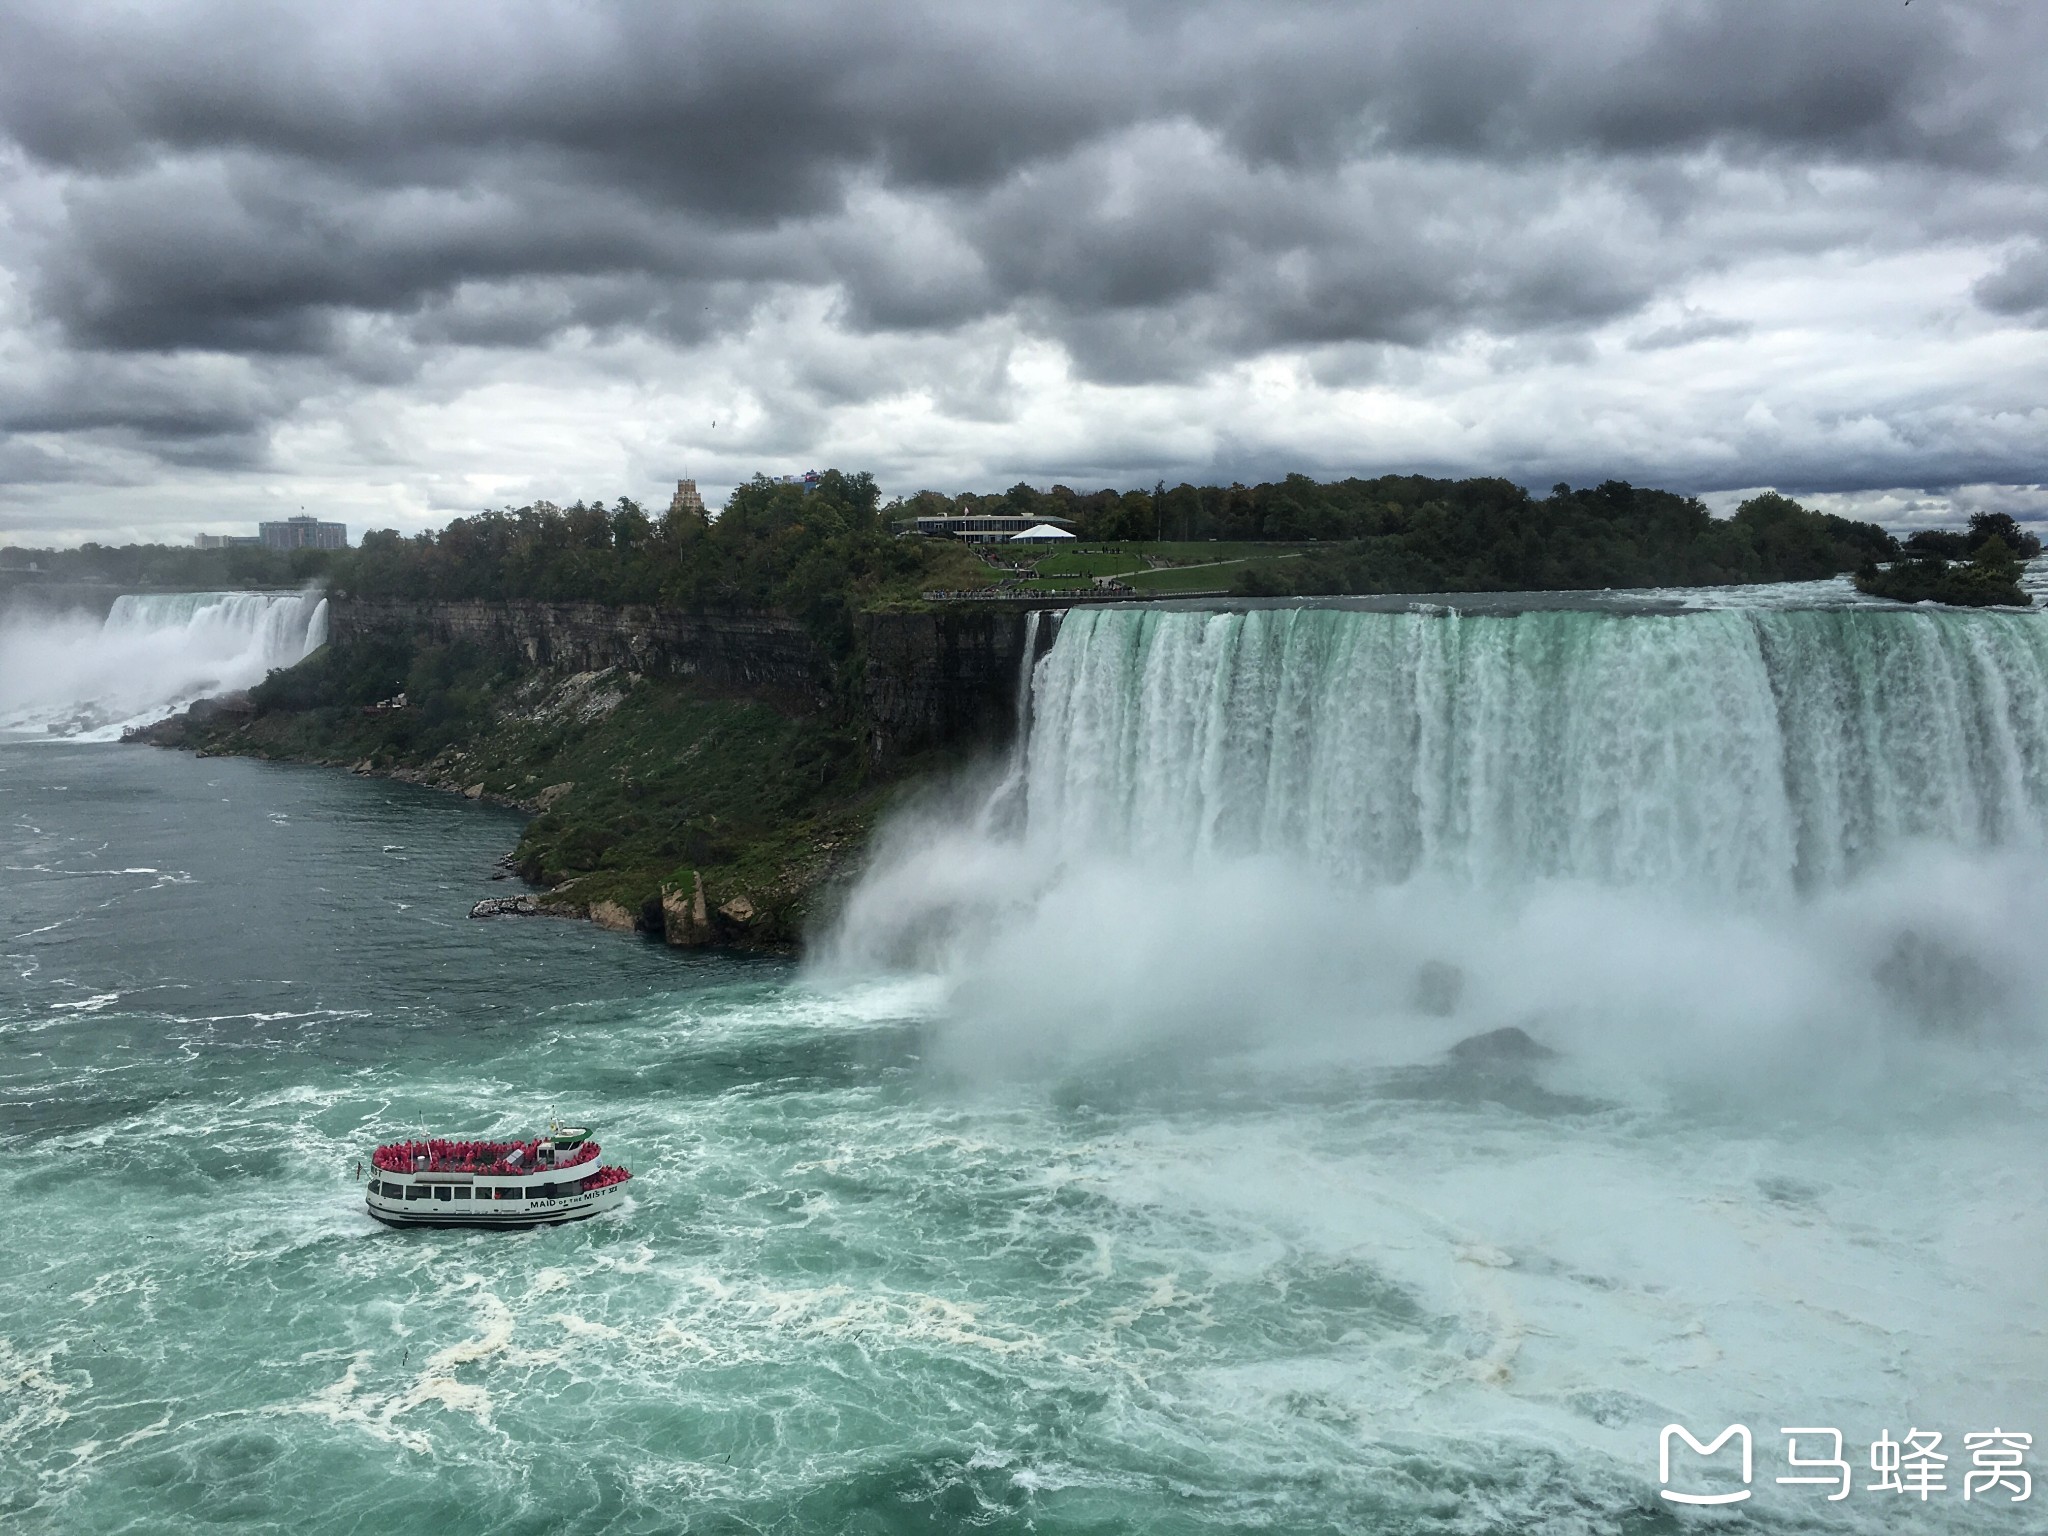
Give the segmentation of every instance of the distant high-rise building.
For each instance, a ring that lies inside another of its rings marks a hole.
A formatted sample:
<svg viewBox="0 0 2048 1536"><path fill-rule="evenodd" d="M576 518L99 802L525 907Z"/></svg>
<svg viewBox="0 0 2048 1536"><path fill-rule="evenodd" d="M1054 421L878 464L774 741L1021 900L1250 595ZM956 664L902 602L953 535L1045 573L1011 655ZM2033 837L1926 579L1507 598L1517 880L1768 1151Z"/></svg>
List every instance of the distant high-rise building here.
<svg viewBox="0 0 2048 1536"><path fill-rule="evenodd" d="M701 516L705 513L705 506L694 479L682 479L677 482L677 488L669 507L670 514L690 513Z"/></svg>
<svg viewBox="0 0 2048 1536"><path fill-rule="evenodd" d="M348 547L345 524L323 522L314 517L301 515L277 522L259 523L259 535L263 547L279 550L315 549L343 549Z"/></svg>
<svg viewBox="0 0 2048 1536"><path fill-rule="evenodd" d="M262 541L259 535L223 535L200 533L195 536L195 547L202 549L218 549L239 546L258 546Z"/></svg>

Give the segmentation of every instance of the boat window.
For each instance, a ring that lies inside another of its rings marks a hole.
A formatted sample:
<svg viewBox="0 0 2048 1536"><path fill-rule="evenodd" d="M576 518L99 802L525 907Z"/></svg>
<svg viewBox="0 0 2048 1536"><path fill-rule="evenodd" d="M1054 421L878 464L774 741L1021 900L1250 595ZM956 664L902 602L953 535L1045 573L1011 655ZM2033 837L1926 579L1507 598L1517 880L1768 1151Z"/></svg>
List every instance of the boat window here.
<svg viewBox="0 0 2048 1536"><path fill-rule="evenodd" d="M425 1186L413 1185L406 1187L405 1198L411 1200L426 1198L427 1190Z"/></svg>
<svg viewBox="0 0 2048 1536"><path fill-rule="evenodd" d="M469 1199L473 1197L473 1193L471 1188L466 1186L456 1186L454 1193L456 1199Z"/></svg>
<svg viewBox="0 0 2048 1536"><path fill-rule="evenodd" d="M404 1190L402 1185L389 1182L383 1182L380 1187L380 1192L383 1197L389 1199L404 1199Z"/></svg>
<svg viewBox="0 0 2048 1536"><path fill-rule="evenodd" d="M435 1187L434 1195L437 1200L448 1201L453 1198L452 1187L444 1185Z"/></svg>

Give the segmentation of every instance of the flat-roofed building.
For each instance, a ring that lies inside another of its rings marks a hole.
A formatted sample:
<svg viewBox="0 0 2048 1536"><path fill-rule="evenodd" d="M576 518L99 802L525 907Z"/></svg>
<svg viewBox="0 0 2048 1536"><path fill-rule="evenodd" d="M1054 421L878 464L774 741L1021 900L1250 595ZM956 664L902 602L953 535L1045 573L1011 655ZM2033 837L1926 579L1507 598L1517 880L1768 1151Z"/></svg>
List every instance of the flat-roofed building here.
<svg viewBox="0 0 2048 1536"><path fill-rule="evenodd" d="M991 543L1006 542L1020 534L1049 525L1065 531L1070 520L1055 517L979 513L959 516L919 516L914 521L915 532L929 536L953 538L970 543Z"/></svg>
<svg viewBox="0 0 2048 1536"><path fill-rule="evenodd" d="M259 523L259 536L263 547L280 550L315 549L343 549L348 547L345 524L324 522L312 516L298 516L276 522Z"/></svg>

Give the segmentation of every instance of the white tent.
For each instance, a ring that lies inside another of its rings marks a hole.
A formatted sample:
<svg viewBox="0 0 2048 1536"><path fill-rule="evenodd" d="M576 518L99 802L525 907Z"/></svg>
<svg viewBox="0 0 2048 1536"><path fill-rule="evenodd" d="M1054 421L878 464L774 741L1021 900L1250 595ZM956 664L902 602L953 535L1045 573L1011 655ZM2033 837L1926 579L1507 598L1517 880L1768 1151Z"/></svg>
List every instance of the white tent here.
<svg viewBox="0 0 2048 1536"><path fill-rule="evenodd" d="M1011 536L1010 542L1042 542L1073 539L1075 535L1054 525L1042 523Z"/></svg>

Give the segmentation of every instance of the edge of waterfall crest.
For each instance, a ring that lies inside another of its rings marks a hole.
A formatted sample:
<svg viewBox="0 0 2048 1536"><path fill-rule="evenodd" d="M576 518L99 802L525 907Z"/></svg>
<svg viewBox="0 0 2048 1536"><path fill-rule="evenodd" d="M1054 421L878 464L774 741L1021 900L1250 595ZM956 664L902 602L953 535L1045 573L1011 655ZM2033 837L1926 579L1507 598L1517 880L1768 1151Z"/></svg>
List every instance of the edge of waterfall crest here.
<svg viewBox="0 0 2048 1536"><path fill-rule="evenodd" d="M1661 616L1554 610L1487 617L1292 607L1229 612L1092 609L1069 613L1033 674L1029 717L1006 790L1020 837L1058 859L1105 853L1154 861L1273 855L1306 861L1348 885L1383 885L1427 876L1494 888L1546 878L1768 894L1832 885L1916 841L1977 849L2048 843L2048 627L2033 615L1860 609L1713 611Z"/></svg>

